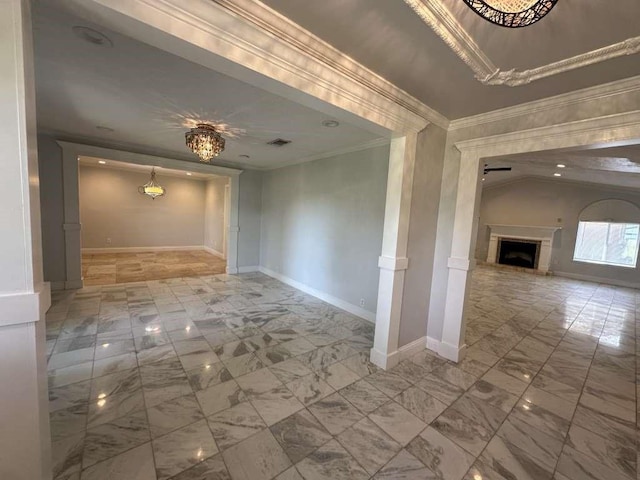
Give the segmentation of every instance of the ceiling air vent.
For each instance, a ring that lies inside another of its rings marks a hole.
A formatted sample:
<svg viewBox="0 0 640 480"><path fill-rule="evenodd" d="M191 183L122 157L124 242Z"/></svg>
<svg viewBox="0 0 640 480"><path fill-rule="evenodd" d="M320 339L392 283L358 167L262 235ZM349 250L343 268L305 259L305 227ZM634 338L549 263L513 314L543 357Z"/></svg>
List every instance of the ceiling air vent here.
<svg viewBox="0 0 640 480"><path fill-rule="evenodd" d="M292 142L291 141L280 138L277 138L277 139L267 142L268 146L269 145L280 147L288 144Z"/></svg>

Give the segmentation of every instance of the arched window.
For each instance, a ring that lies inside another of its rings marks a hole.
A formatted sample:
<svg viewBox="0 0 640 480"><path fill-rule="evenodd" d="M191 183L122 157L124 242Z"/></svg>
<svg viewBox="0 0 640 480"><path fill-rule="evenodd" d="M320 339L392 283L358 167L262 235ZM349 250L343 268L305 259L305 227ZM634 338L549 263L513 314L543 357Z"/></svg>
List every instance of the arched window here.
<svg viewBox="0 0 640 480"><path fill-rule="evenodd" d="M602 200L594 203L585 208L580 214L573 260L582 262L631 268L636 268L640 238L640 209L635 205L629 202L621 200Z"/></svg>

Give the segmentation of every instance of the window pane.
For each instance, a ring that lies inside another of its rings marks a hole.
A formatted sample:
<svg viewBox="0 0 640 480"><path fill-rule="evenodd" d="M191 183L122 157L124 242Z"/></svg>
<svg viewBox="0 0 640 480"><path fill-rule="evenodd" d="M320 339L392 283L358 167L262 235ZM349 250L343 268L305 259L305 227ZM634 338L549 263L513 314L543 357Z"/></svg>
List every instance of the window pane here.
<svg viewBox="0 0 640 480"><path fill-rule="evenodd" d="M580 222L578 228L574 259L580 261L613 265L635 267L637 257L640 229L640 225L635 224L598 222Z"/></svg>

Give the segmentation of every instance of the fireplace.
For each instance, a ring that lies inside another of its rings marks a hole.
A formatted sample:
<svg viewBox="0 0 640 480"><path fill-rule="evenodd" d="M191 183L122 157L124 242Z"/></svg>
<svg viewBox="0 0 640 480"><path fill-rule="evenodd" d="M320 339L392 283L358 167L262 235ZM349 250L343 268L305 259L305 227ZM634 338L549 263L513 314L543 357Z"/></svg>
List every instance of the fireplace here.
<svg viewBox="0 0 640 480"><path fill-rule="evenodd" d="M487 257L487 263L493 264L497 263L524 267L541 272L549 272L551 261L552 246L556 232L562 227L550 226L533 226L488 224L490 235Z"/></svg>
<svg viewBox="0 0 640 480"><path fill-rule="evenodd" d="M528 268L533 269L537 269L541 244L541 241L510 238L500 238L498 242L498 252L497 259L499 264Z"/></svg>

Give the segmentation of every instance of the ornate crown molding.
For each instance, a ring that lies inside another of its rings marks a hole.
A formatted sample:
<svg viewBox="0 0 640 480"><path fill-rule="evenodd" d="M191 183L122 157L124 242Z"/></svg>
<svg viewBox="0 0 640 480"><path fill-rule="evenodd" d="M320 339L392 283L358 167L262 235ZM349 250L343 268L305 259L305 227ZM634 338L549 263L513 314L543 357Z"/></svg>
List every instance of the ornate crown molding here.
<svg viewBox="0 0 640 480"><path fill-rule="evenodd" d="M443 128L448 128L449 121L443 115L427 106L406 92L362 65L321 39L261 2L253 0L211 0L216 4L265 32L299 51L302 55L310 57L346 77L414 114L427 120Z"/></svg>
<svg viewBox="0 0 640 480"><path fill-rule="evenodd" d="M479 47L453 15L441 0L404 0L414 11L472 70L479 81L486 85L498 85L514 87L524 85L548 77L627 55L640 53L640 37L634 37L618 43L535 68L520 71L513 69L504 71L497 67Z"/></svg>

